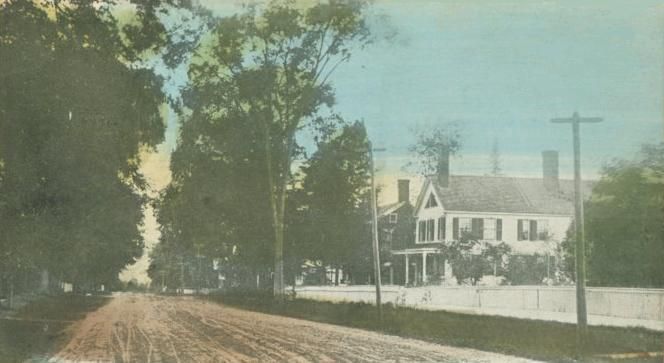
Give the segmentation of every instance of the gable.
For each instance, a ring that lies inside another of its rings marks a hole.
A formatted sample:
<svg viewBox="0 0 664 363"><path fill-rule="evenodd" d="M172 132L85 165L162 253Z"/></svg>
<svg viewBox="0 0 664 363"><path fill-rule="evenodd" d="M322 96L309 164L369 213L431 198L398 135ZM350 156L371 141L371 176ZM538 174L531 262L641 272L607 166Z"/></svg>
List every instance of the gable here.
<svg viewBox="0 0 664 363"><path fill-rule="evenodd" d="M438 194L436 189L431 182L427 181L423 187L421 191L414 209L415 214L419 215L423 213L429 213L429 211L434 211L439 214L443 209L443 204L441 199Z"/></svg>

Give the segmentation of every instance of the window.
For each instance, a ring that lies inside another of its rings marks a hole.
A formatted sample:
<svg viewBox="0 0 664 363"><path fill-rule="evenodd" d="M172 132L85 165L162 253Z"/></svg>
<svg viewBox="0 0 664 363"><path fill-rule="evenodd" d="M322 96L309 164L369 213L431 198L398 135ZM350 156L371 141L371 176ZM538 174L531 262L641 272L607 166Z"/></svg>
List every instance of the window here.
<svg viewBox="0 0 664 363"><path fill-rule="evenodd" d="M438 218L438 232L437 239L441 241L444 241L445 239L446 225L446 221L445 217L442 217Z"/></svg>
<svg viewBox="0 0 664 363"><path fill-rule="evenodd" d="M538 240L548 240L550 236L548 222L548 220L537 220L537 234Z"/></svg>
<svg viewBox="0 0 664 363"><path fill-rule="evenodd" d="M433 193L431 193L425 206L425 208L430 208L438 206L436 199Z"/></svg>
<svg viewBox="0 0 664 363"><path fill-rule="evenodd" d="M434 219L431 219L427 220L427 241L433 241L434 239L435 224L435 220Z"/></svg>
<svg viewBox="0 0 664 363"><path fill-rule="evenodd" d="M472 231L472 219L470 218L459 218L459 228L460 234L465 232L468 233Z"/></svg>
<svg viewBox="0 0 664 363"><path fill-rule="evenodd" d="M548 234L548 221L540 220L536 220L518 219L517 232L519 242L520 241L533 241L545 239L544 237Z"/></svg>
<svg viewBox="0 0 664 363"><path fill-rule="evenodd" d="M392 242L393 236L393 232L390 230L386 231L385 230L384 238L384 242Z"/></svg>
<svg viewBox="0 0 664 363"><path fill-rule="evenodd" d="M396 224L398 221L398 214L396 213L392 213L390 214L389 215L389 223Z"/></svg>
<svg viewBox="0 0 664 363"><path fill-rule="evenodd" d="M421 242L426 240L426 221L419 221L418 224L418 241L420 241Z"/></svg>
<svg viewBox="0 0 664 363"><path fill-rule="evenodd" d="M462 218L454 217L453 220L453 239L458 240L465 233L469 233L473 231L473 218Z"/></svg>
<svg viewBox="0 0 664 363"><path fill-rule="evenodd" d="M486 218L488 219L484 219L484 226L482 233L483 237L482 238L486 240L495 240L497 236L496 232L497 220L493 218Z"/></svg>
<svg viewBox="0 0 664 363"><path fill-rule="evenodd" d="M434 241L435 231L435 219L430 219L428 220L423 220L418 222L418 242Z"/></svg>

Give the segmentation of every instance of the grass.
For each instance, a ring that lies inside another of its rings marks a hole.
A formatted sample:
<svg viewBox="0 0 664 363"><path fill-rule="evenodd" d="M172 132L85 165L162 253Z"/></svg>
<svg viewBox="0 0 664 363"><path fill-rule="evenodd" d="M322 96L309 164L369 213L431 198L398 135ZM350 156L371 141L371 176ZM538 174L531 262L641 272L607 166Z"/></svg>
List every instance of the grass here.
<svg viewBox="0 0 664 363"><path fill-rule="evenodd" d="M554 362L573 362L576 355L575 324L519 319L505 317L472 315L438 311L428 311L389 306L385 306L383 324L378 323L376 308L368 304L352 303L333 303L299 299L277 303L268 294L218 295L209 298L228 305L256 311L370 330L442 344L483 350ZM602 327L592 326L589 331L584 362L597 362L608 361L595 356L603 354L634 352L661 352L664 347L664 333L639 328ZM621 360L619 362L662 362L660 358Z"/></svg>
<svg viewBox="0 0 664 363"><path fill-rule="evenodd" d="M55 350L58 346L66 341L66 329L72 322L83 318L87 312L97 309L108 301L108 297L98 296L64 295L46 296L26 305L17 311L10 317L14 320L0 318L0 361L9 363L14 362L21 362L46 356Z"/></svg>

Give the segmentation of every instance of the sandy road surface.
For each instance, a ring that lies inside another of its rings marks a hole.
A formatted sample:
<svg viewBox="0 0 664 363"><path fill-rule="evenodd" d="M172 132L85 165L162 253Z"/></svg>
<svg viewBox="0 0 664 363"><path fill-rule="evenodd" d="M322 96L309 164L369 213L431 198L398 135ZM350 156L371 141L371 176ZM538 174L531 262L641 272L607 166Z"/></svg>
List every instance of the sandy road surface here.
<svg viewBox="0 0 664 363"><path fill-rule="evenodd" d="M525 362L526 360L497 354L438 345L360 330L302 320L245 311L187 297L165 297L150 295L117 295L112 301L73 326L72 339L51 361L56 362L249 362L261 361L308 362L420 361L437 362Z"/></svg>

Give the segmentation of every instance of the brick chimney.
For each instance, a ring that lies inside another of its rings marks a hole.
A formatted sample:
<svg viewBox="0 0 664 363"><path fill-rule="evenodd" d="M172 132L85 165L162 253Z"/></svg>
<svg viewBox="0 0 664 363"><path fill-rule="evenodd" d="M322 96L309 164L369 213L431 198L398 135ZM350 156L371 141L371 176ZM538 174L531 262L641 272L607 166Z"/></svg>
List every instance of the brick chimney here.
<svg viewBox="0 0 664 363"><path fill-rule="evenodd" d="M449 170L450 156L448 148L443 148L440 153L438 161L437 170L437 176L440 187L449 187Z"/></svg>
<svg viewBox="0 0 664 363"><path fill-rule="evenodd" d="M404 202L408 203L410 199L409 190L409 180L407 179L399 179L398 182L398 202Z"/></svg>
<svg viewBox="0 0 664 363"><path fill-rule="evenodd" d="M542 151L543 180L544 185L546 189L552 192L559 192L559 158L558 151L552 150Z"/></svg>

